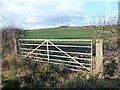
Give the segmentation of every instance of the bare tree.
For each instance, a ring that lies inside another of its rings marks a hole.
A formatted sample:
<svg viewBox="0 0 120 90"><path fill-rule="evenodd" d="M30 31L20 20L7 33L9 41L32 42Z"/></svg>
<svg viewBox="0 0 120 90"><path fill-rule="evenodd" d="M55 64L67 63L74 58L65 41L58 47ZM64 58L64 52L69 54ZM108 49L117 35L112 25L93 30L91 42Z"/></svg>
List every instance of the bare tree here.
<svg viewBox="0 0 120 90"><path fill-rule="evenodd" d="M20 38L24 38L26 36L26 32L24 31L23 30L23 29L12 25L8 25L8 26L2 28L2 49L3 53L2 51L3 56L7 53L14 53L12 52L17 53L17 40Z"/></svg>

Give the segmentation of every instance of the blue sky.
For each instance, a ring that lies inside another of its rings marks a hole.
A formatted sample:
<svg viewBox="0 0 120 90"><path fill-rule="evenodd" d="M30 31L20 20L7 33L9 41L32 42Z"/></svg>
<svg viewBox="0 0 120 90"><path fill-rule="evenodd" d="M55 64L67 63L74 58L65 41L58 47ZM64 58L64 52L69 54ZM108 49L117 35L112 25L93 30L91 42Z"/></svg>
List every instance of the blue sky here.
<svg viewBox="0 0 120 90"><path fill-rule="evenodd" d="M0 27L7 25L13 24L17 26L22 27L26 29L38 28L42 28L57 27L62 25L79 26L95 24L100 24L99 19L102 23L103 18L105 18L106 22L108 22L113 19L117 20L117 4L119 0L102 0L98 1L94 0L19 0L21 1L15 0L0 0Z"/></svg>

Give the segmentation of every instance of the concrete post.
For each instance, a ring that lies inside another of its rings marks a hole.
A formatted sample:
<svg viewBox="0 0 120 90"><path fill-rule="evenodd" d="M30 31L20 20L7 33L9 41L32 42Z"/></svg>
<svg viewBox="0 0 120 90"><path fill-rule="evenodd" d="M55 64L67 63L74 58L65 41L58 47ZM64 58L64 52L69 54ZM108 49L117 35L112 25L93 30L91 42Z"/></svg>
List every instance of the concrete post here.
<svg viewBox="0 0 120 90"><path fill-rule="evenodd" d="M96 74L100 74L103 70L103 39L96 39L96 61L95 72Z"/></svg>

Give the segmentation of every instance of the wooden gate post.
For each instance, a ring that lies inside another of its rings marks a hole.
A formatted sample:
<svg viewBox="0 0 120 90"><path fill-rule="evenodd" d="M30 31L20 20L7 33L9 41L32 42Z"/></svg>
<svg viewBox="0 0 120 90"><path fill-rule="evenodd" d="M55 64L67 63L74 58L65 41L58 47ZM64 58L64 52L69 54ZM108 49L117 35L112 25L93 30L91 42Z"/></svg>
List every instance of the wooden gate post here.
<svg viewBox="0 0 120 90"><path fill-rule="evenodd" d="M15 30L13 36L14 48L14 52L16 56L17 54L17 44L15 34Z"/></svg>
<svg viewBox="0 0 120 90"><path fill-rule="evenodd" d="M96 60L95 69L95 73L96 75L100 75L101 77L100 73L101 74L103 70L103 39L99 39L101 38L97 39L96 40Z"/></svg>

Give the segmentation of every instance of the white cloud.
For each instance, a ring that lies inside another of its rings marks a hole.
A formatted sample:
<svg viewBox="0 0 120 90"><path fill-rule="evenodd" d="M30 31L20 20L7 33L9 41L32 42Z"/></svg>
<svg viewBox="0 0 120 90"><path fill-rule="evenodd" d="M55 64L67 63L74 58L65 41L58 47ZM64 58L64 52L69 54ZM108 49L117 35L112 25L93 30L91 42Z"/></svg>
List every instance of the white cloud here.
<svg viewBox="0 0 120 90"><path fill-rule="evenodd" d="M81 13L82 11L82 5L84 4L83 0L75 0L77 1L71 0L65 0L67 1L61 0L34 0L36 1L32 0L20 0L22 1L14 0L1 0L1 2L4 6L0 9L1 14L2 12L2 16L4 20L4 21L8 23L9 20L12 20L9 22L14 22L22 24L24 23L27 24L27 23L31 24L31 23L35 24L39 24L39 26L44 25L57 25L61 23L62 24L64 24L64 19L65 21L65 25L68 21L69 22L70 19L67 19L67 17L71 17L73 14L73 16L77 13ZM6 20L8 21L5 21Z"/></svg>
<svg viewBox="0 0 120 90"><path fill-rule="evenodd" d="M18 0L1 0L0 3L0 18L2 18L4 22L3 24L11 23L15 22L13 23L19 24L24 27L31 28L35 28L39 27L40 28L45 26L46 27L57 26L66 24L75 25L75 24L77 25L81 23L82 24L88 21L85 20L87 20L83 14L85 12L83 7L86 2L91 2L95 0ZM110 2L110 1L112 2L113 0L107 1L109 0L106 1ZM116 0L114 0L114 1L118 1ZM102 1L104 0L100 0Z"/></svg>
<svg viewBox="0 0 120 90"><path fill-rule="evenodd" d="M35 23L39 22L38 21L36 17L26 17L26 22Z"/></svg>

